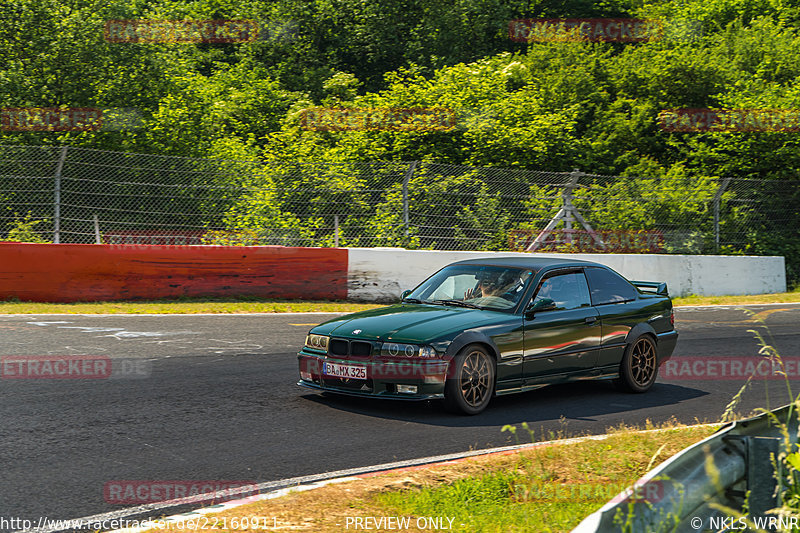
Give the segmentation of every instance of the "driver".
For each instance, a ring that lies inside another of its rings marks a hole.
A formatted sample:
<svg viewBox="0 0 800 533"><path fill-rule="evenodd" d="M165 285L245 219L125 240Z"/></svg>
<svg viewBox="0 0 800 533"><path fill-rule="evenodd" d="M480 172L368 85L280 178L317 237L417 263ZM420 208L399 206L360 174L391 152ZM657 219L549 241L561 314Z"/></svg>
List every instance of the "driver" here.
<svg viewBox="0 0 800 533"><path fill-rule="evenodd" d="M507 293L517 282L514 276L508 271L485 270L479 273L478 282L475 288L466 291L464 299L495 297L501 297Z"/></svg>
<svg viewBox="0 0 800 533"><path fill-rule="evenodd" d="M535 302L544 299L552 299L552 278L547 278L542 282L536 295L533 301Z"/></svg>

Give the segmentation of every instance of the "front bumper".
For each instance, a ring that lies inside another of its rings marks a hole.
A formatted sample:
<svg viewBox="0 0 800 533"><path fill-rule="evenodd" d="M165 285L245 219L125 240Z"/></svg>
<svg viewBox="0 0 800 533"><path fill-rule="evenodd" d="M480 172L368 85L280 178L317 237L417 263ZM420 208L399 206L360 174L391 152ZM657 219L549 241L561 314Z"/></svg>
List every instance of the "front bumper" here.
<svg viewBox="0 0 800 533"><path fill-rule="evenodd" d="M353 396L410 400L420 400L444 398L444 386L449 362L437 359L425 360L403 360L393 361L370 358L360 359L343 359L302 351L297 354L301 378L297 385L315 390L331 392ZM325 362L346 365L356 365L367 366L367 379L342 378L326 375L323 370ZM416 393L398 392L398 385L416 386Z"/></svg>

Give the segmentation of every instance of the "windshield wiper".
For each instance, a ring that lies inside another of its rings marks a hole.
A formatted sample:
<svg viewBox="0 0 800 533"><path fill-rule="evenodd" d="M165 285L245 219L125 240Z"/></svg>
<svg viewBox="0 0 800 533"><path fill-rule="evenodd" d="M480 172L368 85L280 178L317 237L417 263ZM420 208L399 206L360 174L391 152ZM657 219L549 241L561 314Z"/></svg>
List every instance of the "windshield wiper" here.
<svg viewBox="0 0 800 533"><path fill-rule="evenodd" d="M439 304L450 305L475 309L483 309L482 307L475 304L459 300L449 299L441 299L439 300L435 300L431 303Z"/></svg>
<svg viewBox="0 0 800 533"><path fill-rule="evenodd" d="M415 298L406 298L402 299L403 304L404 303L414 303L416 304L427 303L429 302L425 301Z"/></svg>

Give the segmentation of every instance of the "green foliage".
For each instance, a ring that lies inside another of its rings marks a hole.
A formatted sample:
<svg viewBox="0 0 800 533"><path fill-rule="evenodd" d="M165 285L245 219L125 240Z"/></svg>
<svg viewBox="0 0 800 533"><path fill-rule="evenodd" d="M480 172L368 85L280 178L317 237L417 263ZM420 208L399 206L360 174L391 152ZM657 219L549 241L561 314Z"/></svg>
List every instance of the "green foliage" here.
<svg viewBox="0 0 800 533"><path fill-rule="evenodd" d="M709 228L709 207L717 178L796 179L800 169L800 145L794 133L678 133L659 130L658 112L675 108L797 108L800 97L800 6L795 0L545 0L533 4L514 0L413 0L399 4L378 0L115 0L9 0L0 5L0 101L4 107L88 107L136 109L142 126L120 131L24 132L0 130L0 144L65 144L126 151L224 159L309 162L332 166L303 176L270 170L262 191L234 200L224 221L206 221L209 227L275 231L260 238L265 242L333 243L333 215L340 215L340 244L358 244L374 238L389 245L448 247L456 238L474 239L478 247L501 250L512 230L537 228L559 207L548 200L505 203L489 178L475 174L439 183L417 176L410 194L430 208L426 225L442 214L458 189L473 199L454 208L458 218L436 239L424 239L398 215L400 177L380 174L373 180L353 169L357 161L419 161L478 166L636 176L637 180L595 184L578 206L598 229L651 229L657 224L665 231L670 251L707 252L716 249ZM541 17L648 17L663 21L664 38L640 43L546 42L516 43L507 36L510 19ZM796 210L756 214L739 202L741 190L723 195L722 253L782 253L789 258L790 279L800 279ZM117 43L105 41L102 28L108 19L251 19L261 27L260 37L253 42L210 44ZM299 118L303 109L316 106L372 108L440 108L452 111L456 127L437 131L384 130L331 132L302 129ZM298 188L318 191L305 206L296 202L288 191ZM524 205L530 214L528 221L510 220L509 210ZM697 220L697 230L677 229L680 218ZM748 228L746 236L732 236L731 221ZM233 184L240 184L242 174L220 171ZM536 199L546 192L527 184ZM379 186L381 192L357 192ZM771 195L766 188L752 194Z"/></svg>
<svg viewBox="0 0 800 533"><path fill-rule="evenodd" d="M522 451L515 456L438 472L435 481L407 479L363 502L367 509L380 513L408 516L433 516L456 517L451 529L466 532L480 531L493 532L520 531L555 532L570 531L585 517L613 498L653 466L654 459L670 455L713 432L711 428L694 427L662 432L652 435L620 431L603 441L589 441L558 446L544 446ZM516 427L507 425L501 430L508 431L517 438ZM521 428L533 437L532 431L524 422Z"/></svg>
<svg viewBox="0 0 800 533"><path fill-rule="evenodd" d="M211 77L196 73L173 79L175 89L161 98L158 109L147 123L145 136L148 147L162 153L177 153L182 155L203 156L213 152L213 145L224 140L233 140L246 145L252 145L259 139L268 135L279 127L281 116L286 113L293 102L301 96L282 89L277 82L271 80L263 68L242 62L233 67L221 64Z"/></svg>
<svg viewBox="0 0 800 533"><path fill-rule="evenodd" d="M323 90L329 96L322 103L326 105L330 104L334 105L339 102L343 101L352 100L357 94L358 89L362 84L353 74L342 72L337 72L323 83Z"/></svg>
<svg viewBox="0 0 800 533"><path fill-rule="evenodd" d="M41 219L32 220L32 215L29 211L23 218L15 213L14 222L7 224L12 227L8 232L6 240L15 242L38 243L48 243L53 242L42 237L43 229L37 230L35 227L48 221Z"/></svg>

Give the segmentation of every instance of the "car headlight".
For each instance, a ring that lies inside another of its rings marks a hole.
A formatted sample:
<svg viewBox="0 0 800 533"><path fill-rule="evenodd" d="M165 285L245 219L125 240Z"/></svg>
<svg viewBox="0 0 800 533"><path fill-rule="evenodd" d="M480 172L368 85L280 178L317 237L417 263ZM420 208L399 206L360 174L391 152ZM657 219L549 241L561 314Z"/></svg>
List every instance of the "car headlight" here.
<svg viewBox="0 0 800 533"><path fill-rule="evenodd" d="M305 343L305 347L315 350L327 351L329 338L330 337L326 336L313 334L308 334Z"/></svg>
<svg viewBox="0 0 800 533"><path fill-rule="evenodd" d="M432 358L436 357L436 352L432 346L422 346L409 344L391 343L383 343L381 350L381 355L391 357L407 357Z"/></svg>

